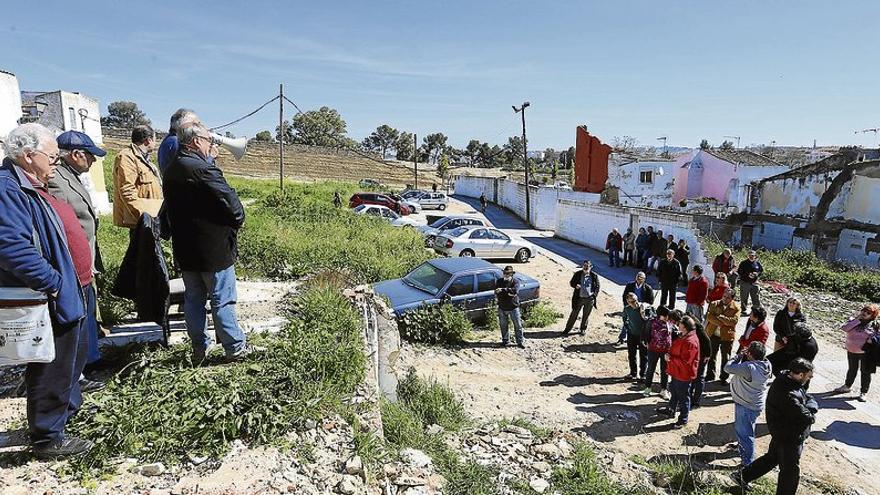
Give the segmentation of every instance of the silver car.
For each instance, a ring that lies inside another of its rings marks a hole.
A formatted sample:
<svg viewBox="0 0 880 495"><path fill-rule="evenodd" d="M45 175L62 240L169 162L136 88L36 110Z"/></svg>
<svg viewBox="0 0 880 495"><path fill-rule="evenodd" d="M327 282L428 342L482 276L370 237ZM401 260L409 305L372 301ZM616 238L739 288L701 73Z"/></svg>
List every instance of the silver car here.
<svg viewBox="0 0 880 495"><path fill-rule="evenodd" d="M459 227L471 225L476 226L491 226L489 222L481 218L466 216L447 216L434 220L431 224L418 227L418 231L425 236L425 245L428 249L433 247L436 236L446 231Z"/></svg>
<svg viewBox="0 0 880 495"><path fill-rule="evenodd" d="M431 192L426 192L415 199L424 209L435 208L442 211L448 207L449 200L445 193Z"/></svg>
<svg viewBox="0 0 880 495"><path fill-rule="evenodd" d="M513 259L521 263L526 263L538 253L534 245L521 239L513 238L498 229L479 226L467 226L448 230L439 235L435 239L433 248L436 252L447 256L487 258L492 259Z"/></svg>

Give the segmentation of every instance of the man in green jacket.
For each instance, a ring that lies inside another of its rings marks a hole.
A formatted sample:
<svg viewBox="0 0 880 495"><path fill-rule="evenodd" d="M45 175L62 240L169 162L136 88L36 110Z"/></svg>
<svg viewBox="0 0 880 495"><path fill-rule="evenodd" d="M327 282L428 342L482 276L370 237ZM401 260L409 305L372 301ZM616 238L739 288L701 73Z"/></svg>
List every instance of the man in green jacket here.
<svg viewBox="0 0 880 495"><path fill-rule="evenodd" d="M624 313L624 323L627 329L627 347L630 372L626 379L637 380L643 380L644 378L647 359L647 349L643 339L643 334L645 331L646 318L645 311L647 305L640 303L634 293L628 293L626 297L627 299L627 304L623 311Z"/></svg>

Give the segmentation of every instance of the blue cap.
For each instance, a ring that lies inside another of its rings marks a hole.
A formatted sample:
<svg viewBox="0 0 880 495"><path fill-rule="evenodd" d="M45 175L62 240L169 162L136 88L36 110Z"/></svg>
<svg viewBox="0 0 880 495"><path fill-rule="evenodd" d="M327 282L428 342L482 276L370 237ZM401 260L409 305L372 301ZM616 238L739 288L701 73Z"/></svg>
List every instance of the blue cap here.
<svg viewBox="0 0 880 495"><path fill-rule="evenodd" d="M57 136L57 144L60 149L69 150L84 150L98 157L102 157L106 155L106 151L96 146L92 140L87 134L77 131L67 131Z"/></svg>

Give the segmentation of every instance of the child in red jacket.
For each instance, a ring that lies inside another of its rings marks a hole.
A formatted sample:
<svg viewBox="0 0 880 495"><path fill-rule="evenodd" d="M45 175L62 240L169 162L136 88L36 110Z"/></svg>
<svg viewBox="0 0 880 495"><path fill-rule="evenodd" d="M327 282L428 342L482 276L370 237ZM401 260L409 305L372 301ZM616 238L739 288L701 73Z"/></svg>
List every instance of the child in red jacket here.
<svg viewBox="0 0 880 495"><path fill-rule="evenodd" d="M679 337L673 341L669 353L664 356L667 361L667 371L671 380L670 384L671 398L669 406L658 408L658 413L671 417L675 416L675 411L679 410L679 418L674 427L678 429L683 428L687 423L690 410L690 389L691 383L697 375L700 353L697 331L702 331L702 326L690 316L685 316L679 324Z"/></svg>
<svg viewBox="0 0 880 495"><path fill-rule="evenodd" d="M748 348L751 343L756 341L766 345L769 335L769 328L766 323L767 310L762 307L753 307L743 334L739 340L739 346L737 354Z"/></svg>

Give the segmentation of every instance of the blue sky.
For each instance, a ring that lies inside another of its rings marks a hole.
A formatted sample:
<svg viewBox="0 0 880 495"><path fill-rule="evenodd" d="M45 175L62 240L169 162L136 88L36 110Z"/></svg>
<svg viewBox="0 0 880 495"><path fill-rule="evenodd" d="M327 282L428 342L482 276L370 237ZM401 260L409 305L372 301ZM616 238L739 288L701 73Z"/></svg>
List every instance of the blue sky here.
<svg viewBox="0 0 880 495"><path fill-rule="evenodd" d="M382 123L418 133L445 132L453 145L462 146L471 138L501 144L521 130L510 105L531 101L527 116L530 149L573 145L575 125L585 123L602 139L631 134L643 144L657 144L657 136L668 136L670 145L696 146L703 137L718 145L726 134L742 136L742 144L775 142L788 145L877 144L873 134L854 135L854 130L880 126L880 69L876 25L880 16L880 1L693 1L535 2L501 1L398 2L162 1L147 2L90 1L75 3L42 0L5 9L0 24L0 68L17 74L23 90L77 90L107 103L117 100L135 100L160 129L166 127L169 114L182 105L196 109L208 124L218 125L245 114L276 94L281 81L287 95L304 110L326 105L338 109L348 123L349 134L359 140ZM237 135L252 135L260 129L274 129L278 107L270 108L232 129Z"/></svg>

